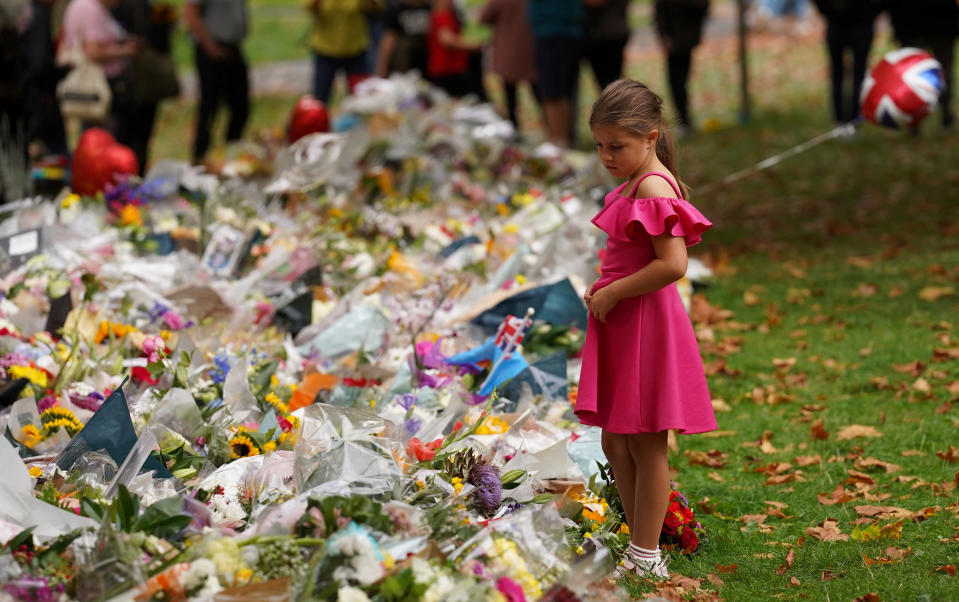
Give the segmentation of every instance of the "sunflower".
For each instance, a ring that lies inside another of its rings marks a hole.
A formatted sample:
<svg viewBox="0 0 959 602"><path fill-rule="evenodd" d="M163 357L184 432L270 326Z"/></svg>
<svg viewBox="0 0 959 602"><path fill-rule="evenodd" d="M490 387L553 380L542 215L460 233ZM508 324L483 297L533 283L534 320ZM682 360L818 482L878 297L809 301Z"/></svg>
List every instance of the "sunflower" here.
<svg viewBox="0 0 959 602"><path fill-rule="evenodd" d="M43 437L39 430L35 425L30 424L22 427L23 443L25 446L32 449L36 445L43 440Z"/></svg>
<svg viewBox="0 0 959 602"><path fill-rule="evenodd" d="M84 423L79 421L72 411L61 406L53 406L44 411L41 415L41 421L47 433L55 432L58 428L64 428L71 437L84 428Z"/></svg>
<svg viewBox="0 0 959 602"><path fill-rule="evenodd" d="M260 455L260 450L259 449L250 437L241 434L232 438L229 443L232 457L235 458L240 458Z"/></svg>

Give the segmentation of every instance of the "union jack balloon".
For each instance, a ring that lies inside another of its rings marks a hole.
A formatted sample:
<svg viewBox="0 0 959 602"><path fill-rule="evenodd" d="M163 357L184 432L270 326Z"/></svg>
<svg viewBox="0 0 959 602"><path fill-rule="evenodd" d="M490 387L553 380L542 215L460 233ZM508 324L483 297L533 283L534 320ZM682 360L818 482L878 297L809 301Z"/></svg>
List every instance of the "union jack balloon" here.
<svg viewBox="0 0 959 602"><path fill-rule="evenodd" d="M915 48L904 48L888 52L866 78L863 84L861 95L861 107L863 116L873 123L890 128L910 127L916 125L933 110L944 87L943 71L940 63L925 51Z"/></svg>

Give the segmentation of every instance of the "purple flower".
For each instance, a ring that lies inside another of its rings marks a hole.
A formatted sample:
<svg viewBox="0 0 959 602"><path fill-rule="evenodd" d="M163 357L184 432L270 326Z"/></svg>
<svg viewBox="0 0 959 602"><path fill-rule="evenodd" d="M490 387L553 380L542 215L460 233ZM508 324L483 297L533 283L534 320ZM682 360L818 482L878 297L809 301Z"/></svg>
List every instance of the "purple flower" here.
<svg viewBox="0 0 959 602"><path fill-rule="evenodd" d="M415 418L411 418L405 421L405 427L407 431L410 435L415 435L419 430L422 426L422 420Z"/></svg>
<svg viewBox="0 0 959 602"><path fill-rule="evenodd" d="M414 407L417 400L417 395L410 393L404 393L397 401L398 405L408 412Z"/></svg>
<svg viewBox="0 0 959 602"><path fill-rule="evenodd" d="M152 308L148 312L148 316L151 322L158 320L162 316L169 311L171 311L169 307L159 302L155 302Z"/></svg>
<svg viewBox="0 0 959 602"><path fill-rule="evenodd" d="M70 395L71 402L78 407L89 411L96 412L102 404L105 399L103 395L98 392L94 392L89 395L85 396Z"/></svg>
<svg viewBox="0 0 959 602"><path fill-rule="evenodd" d="M493 465L481 460L470 472L466 481L476 487L473 497L480 511L487 516L493 515L500 507L502 500L502 483L499 470Z"/></svg>
<svg viewBox="0 0 959 602"><path fill-rule="evenodd" d="M57 398L51 395L45 395L37 404L37 410L41 413L49 409L57 404Z"/></svg>

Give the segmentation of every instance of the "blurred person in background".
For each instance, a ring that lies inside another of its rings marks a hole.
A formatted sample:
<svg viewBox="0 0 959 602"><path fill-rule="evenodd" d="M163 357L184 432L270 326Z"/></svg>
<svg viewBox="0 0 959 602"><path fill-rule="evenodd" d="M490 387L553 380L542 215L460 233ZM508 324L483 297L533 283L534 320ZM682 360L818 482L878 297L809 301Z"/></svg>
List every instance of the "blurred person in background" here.
<svg viewBox="0 0 959 602"><path fill-rule="evenodd" d="M194 163L204 160L210 145L210 127L221 102L225 102L229 108L230 116L226 134L227 142L241 140L250 110L249 70L241 45L248 32L248 13L246 0L187 0L184 9L185 20L195 42L195 59L200 93L193 156Z"/></svg>
<svg viewBox="0 0 959 602"><path fill-rule="evenodd" d="M601 90L623 76L624 53L631 34L628 19L628 10L631 0L585 0L586 16L584 47L584 54L589 63Z"/></svg>
<svg viewBox="0 0 959 602"><path fill-rule="evenodd" d="M0 205L17 199L27 191L21 190L25 175L14 172L26 158L26 146L25 142L27 106L25 95L27 80L27 62L25 44L22 34L30 20L30 6L27 0L17 0L13 2L0 2Z"/></svg>
<svg viewBox="0 0 959 602"><path fill-rule="evenodd" d="M62 39L61 52L82 52L88 60L100 66L109 84L112 95L108 128L119 143L128 144L132 137L130 133L139 117L136 112L133 96L130 66L133 55L137 52L140 42L131 37L111 13L119 4L119 0L70 0L63 17L61 33ZM95 124L86 123L84 129Z"/></svg>
<svg viewBox="0 0 959 602"><path fill-rule="evenodd" d="M856 120L860 114L860 97L862 84L867 72L868 58L874 35L874 21L883 7L878 0L813 0L826 22L825 39L830 60L832 109L835 122L840 124ZM851 78L851 97L844 94L844 88L847 77L846 56L848 52L852 55L853 63Z"/></svg>
<svg viewBox="0 0 959 602"><path fill-rule="evenodd" d="M171 50L171 39L175 21L175 12L172 5L153 3L148 0L119 0L119 4L113 14L121 25L140 40L143 45L162 55L169 57ZM117 141L130 147L137 157L141 176L145 173L149 155L149 146L153 132L160 101L154 98L137 97L135 85L132 103L137 119L132 122L126 131L117 137ZM134 75L136 75L136 63L134 63Z"/></svg>
<svg viewBox="0 0 959 602"><path fill-rule="evenodd" d="M954 113L952 107L952 89L954 78L954 50L956 39L959 34L959 5L956 0L922 0L907 2L903 0L890 0L889 11L895 37L903 47L917 47L930 51L942 66L945 80L945 86L939 97L942 124L944 128L951 128L954 122Z"/></svg>
<svg viewBox="0 0 959 602"><path fill-rule="evenodd" d="M462 20L451 0L434 0L430 28L427 39L428 58L427 75L432 82L453 97L462 97L472 93L483 99L486 95L482 88L482 74L478 73L479 78L471 77L470 62L470 53L479 53L483 45L466 41L462 35Z"/></svg>
<svg viewBox="0 0 959 602"><path fill-rule="evenodd" d="M328 104L336 74L342 71L350 81L350 88L357 79L369 75L367 53L370 43L370 27L369 16L382 10L382 0L311 0L309 6L314 18L310 42L314 57L314 74L313 97Z"/></svg>
<svg viewBox="0 0 959 602"><path fill-rule="evenodd" d="M491 56L491 68L503 81L508 118L519 132L519 123L517 109L517 95L518 85L523 82L528 83L534 96L538 99L532 32L528 21L526 0L488 0L479 15L479 22L492 27Z"/></svg>
<svg viewBox="0 0 959 602"><path fill-rule="evenodd" d="M375 74L381 77L387 77L390 73L397 72L404 73L414 69L426 78L428 58L427 40L432 20L432 9L430 0L394 0L388 8L385 19L385 29L380 44Z"/></svg>
<svg viewBox="0 0 959 602"><path fill-rule="evenodd" d="M28 112L26 141L30 142L39 141L43 143L43 151L49 154L69 155L64 124L56 94L56 87L63 74L62 69L56 65L56 49L53 37L53 0L32 0L32 14L29 25L23 35L25 42L27 65L27 88L26 97L31 99L31 106Z"/></svg>
<svg viewBox="0 0 959 602"><path fill-rule="evenodd" d="M583 6L581 0L528 0L528 16L534 39L534 56L544 118L549 141L560 147L570 146L575 125L573 111L573 99L579 79L579 67L583 34Z"/></svg>
<svg viewBox="0 0 959 602"><path fill-rule="evenodd" d="M691 70L693 49L701 42L703 26L709 11L709 0L655 0L655 22L661 44L667 56L668 79L678 119L675 131L678 136L693 130L693 121L689 108L688 87L689 74Z"/></svg>

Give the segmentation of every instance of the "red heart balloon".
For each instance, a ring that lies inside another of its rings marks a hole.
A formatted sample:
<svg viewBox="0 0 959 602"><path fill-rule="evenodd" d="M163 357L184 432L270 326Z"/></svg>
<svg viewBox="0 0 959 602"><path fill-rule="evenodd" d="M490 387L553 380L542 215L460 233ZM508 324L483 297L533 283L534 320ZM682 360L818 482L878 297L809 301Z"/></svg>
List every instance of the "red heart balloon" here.
<svg viewBox="0 0 959 602"><path fill-rule="evenodd" d="M300 98L294 108L288 128L288 142L292 143L310 133L329 132L329 117L326 104L308 95Z"/></svg>
<svg viewBox="0 0 959 602"><path fill-rule="evenodd" d="M102 156L105 150L116 143L114 138L106 130L99 128L94 128L84 132L81 136L73 156L71 172L71 187L76 194L85 195L93 195L103 188L101 187L103 165Z"/></svg>
<svg viewBox="0 0 959 602"><path fill-rule="evenodd" d="M138 161L136 155L129 147L119 144L114 144L106 149L104 153L104 158L108 169L105 174L106 178L103 182L104 187L107 183L112 183L116 175L134 175L138 173L139 169Z"/></svg>

